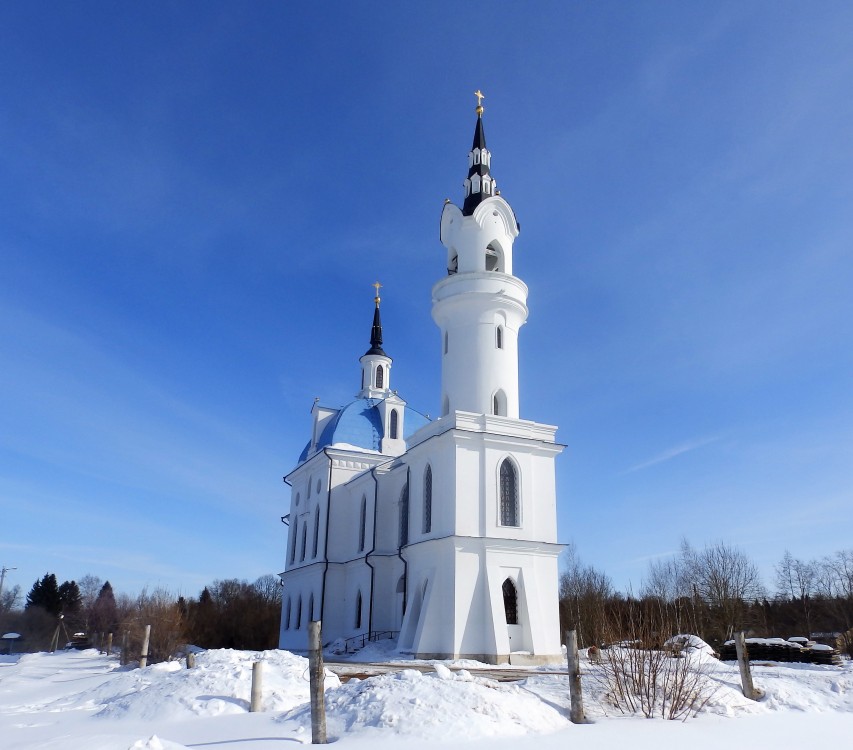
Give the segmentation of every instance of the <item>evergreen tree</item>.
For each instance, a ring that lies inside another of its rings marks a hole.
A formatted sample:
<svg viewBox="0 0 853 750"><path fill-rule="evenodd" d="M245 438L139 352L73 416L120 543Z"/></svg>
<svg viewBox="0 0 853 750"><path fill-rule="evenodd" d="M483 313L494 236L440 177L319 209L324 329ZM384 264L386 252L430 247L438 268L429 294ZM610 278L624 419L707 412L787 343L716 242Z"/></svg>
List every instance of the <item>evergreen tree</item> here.
<svg viewBox="0 0 853 750"><path fill-rule="evenodd" d="M59 588L55 574L51 573L46 573L42 579L36 581L28 594L27 593L25 608L29 609L37 607L42 609L54 616L58 616L62 610Z"/></svg>
<svg viewBox="0 0 853 750"><path fill-rule="evenodd" d="M74 580L63 582L58 588L61 612L67 616L77 614L81 610L82 598L78 585Z"/></svg>
<svg viewBox="0 0 853 750"><path fill-rule="evenodd" d="M115 596L110 582L106 581L101 588L92 607L90 618L90 627L92 632L115 632L117 628L118 614Z"/></svg>

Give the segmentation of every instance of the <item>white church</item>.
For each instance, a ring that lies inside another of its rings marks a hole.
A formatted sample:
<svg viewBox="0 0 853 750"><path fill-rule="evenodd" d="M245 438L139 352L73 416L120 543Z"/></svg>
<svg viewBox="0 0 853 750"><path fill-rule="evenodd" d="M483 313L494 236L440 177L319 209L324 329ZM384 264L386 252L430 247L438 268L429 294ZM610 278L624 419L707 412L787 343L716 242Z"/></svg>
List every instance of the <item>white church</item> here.
<svg viewBox="0 0 853 750"><path fill-rule="evenodd" d="M353 401L342 408L313 404L311 436L294 469L284 478L291 491L283 588L280 648L305 652L309 620L322 620L323 642L391 632L399 652L419 658L468 658L490 663L530 664L561 660L558 608L558 554L554 460L564 447L555 442L556 427L519 418L518 335L528 316L526 284L513 273L513 243L520 230L513 210L496 189L483 128L480 92L462 209L447 200L441 216L440 238L447 251L446 266L432 289L432 316L439 329L437 355L441 357L441 417L431 421L410 407L393 389L391 357L383 350L378 284L369 350L361 357L361 387Z"/></svg>

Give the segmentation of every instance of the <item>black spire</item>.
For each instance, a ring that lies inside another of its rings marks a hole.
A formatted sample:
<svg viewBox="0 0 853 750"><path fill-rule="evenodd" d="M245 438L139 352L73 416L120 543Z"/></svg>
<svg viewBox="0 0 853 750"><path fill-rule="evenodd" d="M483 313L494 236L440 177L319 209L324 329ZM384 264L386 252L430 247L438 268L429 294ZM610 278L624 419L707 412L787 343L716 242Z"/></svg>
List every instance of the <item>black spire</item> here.
<svg viewBox="0 0 853 750"><path fill-rule="evenodd" d="M474 94L478 97L477 119L471 152L469 154L469 170L468 177L465 182L465 198L462 211L463 215L469 216L482 201L496 194L494 180L490 175L490 154L486 147L486 142L482 120L483 108L481 102L483 95L479 90Z"/></svg>
<svg viewBox="0 0 853 750"><path fill-rule="evenodd" d="M381 285L377 281L374 285L376 288L376 295L374 299L375 307L370 340L371 348L367 351L365 355L373 355L388 356L382 348L382 327L379 307L380 305L379 289Z"/></svg>

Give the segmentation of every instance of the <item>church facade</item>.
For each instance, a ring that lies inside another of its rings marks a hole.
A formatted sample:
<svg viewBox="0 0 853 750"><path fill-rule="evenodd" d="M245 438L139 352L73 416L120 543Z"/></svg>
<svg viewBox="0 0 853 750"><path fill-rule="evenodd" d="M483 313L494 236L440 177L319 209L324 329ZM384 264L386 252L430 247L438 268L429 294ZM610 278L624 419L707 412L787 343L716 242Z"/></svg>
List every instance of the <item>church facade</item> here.
<svg viewBox="0 0 853 750"><path fill-rule="evenodd" d="M490 663L541 663L561 659L558 610L558 556L563 547L556 542L555 458L564 447L555 442L556 427L519 418L518 335L527 318L527 287L513 272L513 243L520 230L512 208L496 189L483 127L483 108L479 103L462 208L446 201L441 215L440 238L447 251L446 264L432 290L432 316L440 332L438 354L441 358L441 417L431 421L410 407L391 387L392 360L383 349L378 284L369 349L361 358L361 389L352 403L337 409L314 403L311 436L295 468L285 477L291 496L283 588L280 649L306 651L308 621L321 619L324 642L389 631L396 635L398 651L420 658L471 658Z"/></svg>

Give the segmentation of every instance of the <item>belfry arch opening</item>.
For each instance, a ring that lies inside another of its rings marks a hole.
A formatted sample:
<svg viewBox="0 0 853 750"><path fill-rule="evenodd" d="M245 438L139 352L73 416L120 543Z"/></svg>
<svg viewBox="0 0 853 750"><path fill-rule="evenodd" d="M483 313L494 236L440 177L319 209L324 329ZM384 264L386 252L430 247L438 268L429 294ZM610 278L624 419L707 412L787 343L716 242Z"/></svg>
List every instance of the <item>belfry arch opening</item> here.
<svg viewBox="0 0 853 750"><path fill-rule="evenodd" d="M492 242L487 247L485 253L485 270L491 272L502 272L504 267L503 258L503 252L500 247L496 242Z"/></svg>

